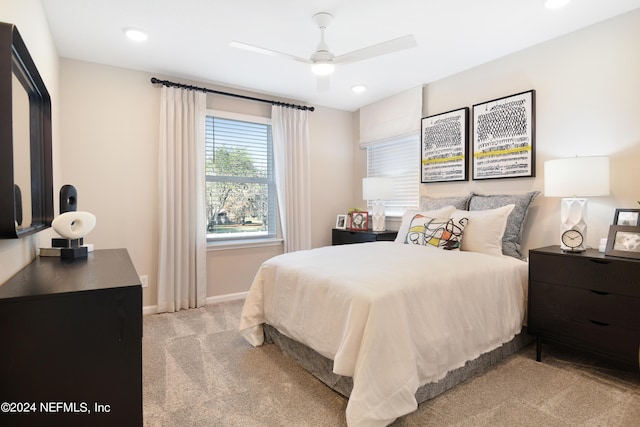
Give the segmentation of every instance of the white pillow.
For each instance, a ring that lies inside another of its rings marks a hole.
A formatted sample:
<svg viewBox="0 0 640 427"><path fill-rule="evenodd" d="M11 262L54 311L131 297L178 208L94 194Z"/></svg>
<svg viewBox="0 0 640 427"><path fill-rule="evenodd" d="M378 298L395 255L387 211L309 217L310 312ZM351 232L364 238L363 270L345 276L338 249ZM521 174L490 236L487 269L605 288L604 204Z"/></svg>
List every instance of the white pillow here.
<svg viewBox="0 0 640 427"><path fill-rule="evenodd" d="M516 205L512 204L494 209L474 211L455 210L451 215L455 223L459 223L466 218L468 221L464 230L464 237L462 240L461 251L468 251L485 253L491 255L502 256L502 241L509 215Z"/></svg>
<svg viewBox="0 0 640 427"><path fill-rule="evenodd" d="M404 244L408 232L410 227L411 222L415 215L419 213L423 215L428 217L441 218L449 218L456 209L454 206L446 206L436 210L419 212L419 211L414 209L408 210L404 213L403 217L395 242Z"/></svg>

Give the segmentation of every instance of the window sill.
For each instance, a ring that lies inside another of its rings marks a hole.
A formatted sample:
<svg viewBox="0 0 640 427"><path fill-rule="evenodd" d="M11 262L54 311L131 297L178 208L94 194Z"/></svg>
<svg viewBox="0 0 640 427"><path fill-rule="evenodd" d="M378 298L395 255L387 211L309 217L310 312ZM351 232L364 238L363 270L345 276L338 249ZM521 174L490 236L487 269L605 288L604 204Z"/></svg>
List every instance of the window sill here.
<svg viewBox="0 0 640 427"><path fill-rule="evenodd" d="M239 249L263 247L275 246L282 245L284 239L251 239L241 240L213 242L207 242L207 252L213 251L217 251Z"/></svg>

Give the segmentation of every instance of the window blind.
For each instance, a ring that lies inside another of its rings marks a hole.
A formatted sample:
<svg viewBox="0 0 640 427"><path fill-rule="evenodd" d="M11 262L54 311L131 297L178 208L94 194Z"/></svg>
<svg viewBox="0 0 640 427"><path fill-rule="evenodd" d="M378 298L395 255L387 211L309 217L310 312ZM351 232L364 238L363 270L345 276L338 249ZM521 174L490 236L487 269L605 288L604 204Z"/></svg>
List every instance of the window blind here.
<svg viewBox="0 0 640 427"><path fill-rule="evenodd" d="M420 131L380 141L366 144L367 154L367 177L389 177L394 179L394 191L395 197L391 200L385 200L386 212L387 216L401 216L407 208L417 208L419 201L420 165Z"/></svg>
<svg viewBox="0 0 640 427"><path fill-rule="evenodd" d="M206 141L206 163L205 168L207 187L207 235L209 240L216 239L274 238L276 234L276 203L273 163L272 132L269 124L211 116L207 116L205 133Z"/></svg>

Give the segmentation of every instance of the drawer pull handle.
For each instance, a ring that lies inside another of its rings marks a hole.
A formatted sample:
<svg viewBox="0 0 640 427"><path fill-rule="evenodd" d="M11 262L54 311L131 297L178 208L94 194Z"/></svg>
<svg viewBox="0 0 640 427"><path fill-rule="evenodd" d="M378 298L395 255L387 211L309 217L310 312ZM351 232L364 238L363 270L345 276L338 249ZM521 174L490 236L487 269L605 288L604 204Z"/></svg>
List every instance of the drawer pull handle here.
<svg viewBox="0 0 640 427"><path fill-rule="evenodd" d="M610 295L610 293L608 292L592 290L590 290L592 293L603 296Z"/></svg>
<svg viewBox="0 0 640 427"><path fill-rule="evenodd" d="M610 324L593 320L589 319L589 323L590 322L596 325L601 326L610 326Z"/></svg>
<svg viewBox="0 0 640 427"><path fill-rule="evenodd" d="M612 262L608 260L598 259L590 258L590 262L591 261L595 263L602 264L609 264Z"/></svg>

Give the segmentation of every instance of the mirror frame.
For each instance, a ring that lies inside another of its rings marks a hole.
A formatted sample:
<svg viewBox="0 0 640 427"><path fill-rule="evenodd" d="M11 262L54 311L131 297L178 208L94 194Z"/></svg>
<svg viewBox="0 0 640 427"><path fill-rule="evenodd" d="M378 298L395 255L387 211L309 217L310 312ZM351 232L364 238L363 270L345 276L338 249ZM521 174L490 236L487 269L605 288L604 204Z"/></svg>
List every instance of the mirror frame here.
<svg viewBox="0 0 640 427"><path fill-rule="evenodd" d="M38 232L51 226L54 214L53 197L52 145L51 116L51 98L28 50L15 25L7 23L0 22L0 208L0 238L17 238ZM16 213L23 208L16 205L16 197L14 167L13 127L12 80L14 74L22 84L29 98L29 117L31 189L22 189L22 199L30 195L32 202L32 224L20 228L16 227Z"/></svg>

